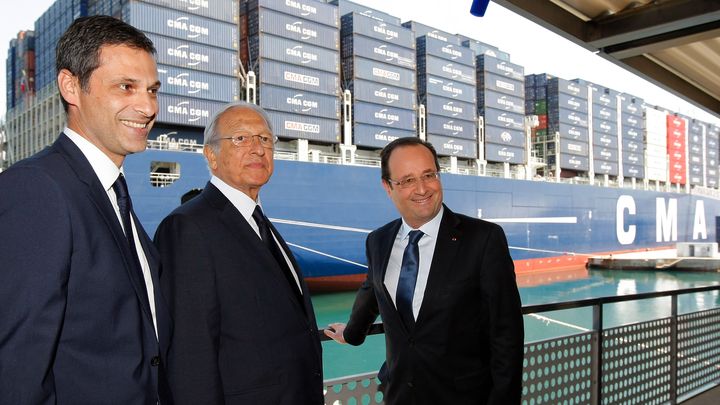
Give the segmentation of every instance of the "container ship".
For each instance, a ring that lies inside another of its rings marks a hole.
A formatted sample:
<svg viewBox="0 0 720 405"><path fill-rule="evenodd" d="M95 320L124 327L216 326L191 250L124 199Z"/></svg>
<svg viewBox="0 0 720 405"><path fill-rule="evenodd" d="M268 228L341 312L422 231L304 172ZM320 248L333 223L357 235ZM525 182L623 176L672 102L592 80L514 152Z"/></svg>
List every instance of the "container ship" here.
<svg viewBox="0 0 720 405"><path fill-rule="evenodd" d="M675 113L626 92L577 78L568 80L548 73L526 75L522 66L512 63L510 54L477 39L451 33L344 0L139 0L58 0L36 21L34 31L24 31L11 41L7 62L6 164L12 164L51 143L64 126L64 115L55 83L54 57L56 41L76 16L103 14L116 16L144 31L157 47L158 76L162 82L157 121L148 140L148 151L126 158L125 171L139 217L150 235L168 213L206 184L210 176L202 152L202 130L214 112L226 102L244 99L258 104L268 111L275 134L281 137L275 151L275 173L260 195L266 213L287 240L311 285L318 289L354 288L366 273L364 242L367 233L398 216L380 186L379 149L398 137L417 136L432 143L440 155L445 202L454 211L495 222L504 228L518 273L583 266L589 255L670 247L681 241L717 241L720 213L718 162L720 126Z"/></svg>

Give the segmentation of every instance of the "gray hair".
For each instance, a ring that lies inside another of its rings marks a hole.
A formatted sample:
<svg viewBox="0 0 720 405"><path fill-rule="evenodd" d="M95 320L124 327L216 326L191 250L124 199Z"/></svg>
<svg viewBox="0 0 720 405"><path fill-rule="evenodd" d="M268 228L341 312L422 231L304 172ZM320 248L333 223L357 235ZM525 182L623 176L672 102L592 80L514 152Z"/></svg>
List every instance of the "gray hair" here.
<svg viewBox="0 0 720 405"><path fill-rule="evenodd" d="M245 101L236 101L227 104L215 113L210 119L209 125L204 129L204 144L210 146L214 153L219 153L219 145L215 141L220 135L217 131L217 123L223 114L235 108L247 108L252 110L259 114L265 121L271 133L274 134L271 122L266 111L259 106Z"/></svg>

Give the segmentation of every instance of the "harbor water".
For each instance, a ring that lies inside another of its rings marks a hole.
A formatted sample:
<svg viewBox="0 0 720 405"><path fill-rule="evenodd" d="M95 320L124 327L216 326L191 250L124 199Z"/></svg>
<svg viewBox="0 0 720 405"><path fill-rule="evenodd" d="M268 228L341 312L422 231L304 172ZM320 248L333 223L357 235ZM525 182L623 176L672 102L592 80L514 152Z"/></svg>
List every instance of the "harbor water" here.
<svg viewBox="0 0 720 405"><path fill-rule="evenodd" d="M673 290L720 284L720 274L708 272L605 271L578 269L578 270L518 276L518 283L523 306L622 295ZM358 347L343 345L330 341L323 343L324 378L328 379L362 373L377 371L384 360L385 348L383 335L368 336L365 343ZM590 307L525 316L525 341L529 342L588 331L592 326L592 315ZM670 316L670 297L606 305L603 309L604 315L603 323L606 328ZM355 292L338 292L340 293L317 294L312 297L319 326L324 327L331 322L347 322L355 296ZM720 293L714 292L681 296L678 300L678 310L679 314L720 307Z"/></svg>

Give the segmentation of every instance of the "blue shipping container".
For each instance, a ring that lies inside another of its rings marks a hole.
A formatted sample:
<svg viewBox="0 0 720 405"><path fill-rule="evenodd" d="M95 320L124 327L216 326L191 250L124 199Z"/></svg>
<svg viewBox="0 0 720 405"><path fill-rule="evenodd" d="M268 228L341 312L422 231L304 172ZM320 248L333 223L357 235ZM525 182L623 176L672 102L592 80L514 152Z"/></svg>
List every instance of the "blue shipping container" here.
<svg viewBox="0 0 720 405"><path fill-rule="evenodd" d="M486 125L484 133L486 143L492 143L500 145L506 145L525 148L526 144L526 138L524 132L519 130L515 130Z"/></svg>
<svg viewBox="0 0 720 405"><path fill-rule="evenodd" d="M336 6L327 4L314 0L248 0L248 7L249 12L258 8L262 8L274 10L287 14L334 27L339 27L339 12Z"/></svg>
<svg viewBox="0 0 720 405"><path fill-rule="evenodd" d="M427 36L417 38L417 53L435 56L447 60L473 68L475 68L475 53L470 49L460 45L446 42Z"/></svg>
<svg viewBox="0 0 720 405"><path fill-rule="evenodd" d="M164 123L198 127L204 127L208 125L210 117L221 108L227 104L225 103L193 98L162 94L158 94L159 111L156 123Z"/></svg>
<svg viewBox="0 0 720 405"><path fill-rule="evenodd" d="M368 17L394 25L401 25L401 20L399 18L378 10L361 5L351 1L343 0L329 0L329 4L337 5L339 9L339 14L343 16L349 13L355 12Z"/></svg>
<svg viewBox="0 0 720 405"><path fill-rule="evenodd" d="M485 145L485 160L492 162L506 162L512 164L525 164L525 149L501 144L487 143Z"/></svg>
<svg viewBox="0 0 720 405"><path fill-rule="evenodd" d="M483 92L480 88L478 94L478 108L481 109L491 108L523 115L526 113L525 105L523 105L523 98L510 95L485 89ZM528 111L528 113L534 113L534 104L533 108Z"/></svg>
<svg viewBox="0 0 720 405"><path fill-rule="evenodd" d="M623 176L630 178L637 178L641 179L644 178L644 167L642 166L633 165L627 164L623 164L622 169L623 167Z"/></svg>
<svg viewBox="0 0 720 405"><path fill-rule="evenodd" d="M358 123L353 126L353 132L354 144L358 146L371 147L380 149L382 148L395 139L402 137L415 137L417 136L416 132L412 131L403 130L395 128L381 127Z"/></svg>
<svg viewBox="0 0 720 405"><path fill-rule="evenodd" d="M490 72L485 72L477 71L477 85L479 90L483 88L511 95L517 97L524 97L524 82L512 79L506 78ZM541 94L537 94L537 98L544 98L539 95ZM536 94L538 90L536 89Z"/></svg>
<svg viewBox="0 0 720 405"><path fill-rule="evenodd" d="M356 123L362 123L376 126L397 128L399 129L415 131L417 127L417 117L414 110L409 110L369 103L362 102L358 102L353 104L353 121Z"/></svg>
<svg viewBox="0 0 720 405"><path fill-rule="evenodd" d="M278 61L314 69L335 73L339 73L340 65L339 52L311 45L300 43L290 40L266 34L261 34L259 40L259 57Z"/></svg>
<svg viewBox="0 0 720 405"><path fill-rule="evenodd" d="M159 7L137 2L130 2L123 8L123 20L141 30L174 38L183 39L195 42L227 49L238 49L238 43L239 39L237 25L214 20L175 10Z"/></svg>
<svg viewBox="0 0 720 405"><path fill-rule="evenodd" d="M292 40L313 45L335 50L340 50L340 34L337 28L328 26L301 18L266 9L259 9L259 32L271 34ZM251 31L250 35L256 34Z"/></svg>
<svg viewBox="0 0 720 405"><path fill-rule="evenodd" d="M237 77L239 71L238 60L236 52L203 45L183 40L167 38L152 34L146 33L149 39L153 41L157 51L157 60L159 64L169 65Z"/></svg>
<svg viewBox="0 0 720 405"><path fill-rule="evenodd" d="M357 13L353 13L342 16L341 35L343 37L354 34L358 34L390 43L395 45L413 49L416 47L415 40L412 31L406 28L373 19Z"/></svg>
<svg viewBox="0 0 720 405"><path fill-rule="evenodd" d="M144 2L183 11L185 12L231 23L238 23L238 13L239 9L237 0L141 0Z"/></svg>
<svg viewBox="0 0 720 405"><path fill-rule="evenodd" d="M601 160L605 161L618 162L618 150L613 148L606 148L595 146L593 146L593 160Z"/></svg>
<svg viewBox="0 0 720 405"><path fill-rule="evenodd" d="M511 79L525 82L524 69L522 66L487 55L479 55L477 58L477 69L481 72L486 71Z"/></svg>
<svg viewBox="0 0 720 405"><path fill-rule="evenodd" d="M644 149L642 141L635 140L631 139L623 139L622 143L623 147L623 153L643 153Z"/></svg>
<svg viewBox="0 0 720 405"><path fill-rule="evenodd" d="M428 114L426 117L426 132L429 134L453 137L467 139L477 139L477 124L473 121L468 121L449 118L441 116Z"/></svg>
<svg viewBox="0 0 720 405"><path fill-rule="evenodd" d="M475 141L427 134L427 141L431 143L435 148L439 156L454 156L473 159L477 158L477 144Z"/></svg>
<svg viewBox="0 0 720 405"><path fill-rule="evenodd" d="M365 37L361 35L349 35L343 37L342 44L342 57L347 58L355 56L374 60L392 65L395 65L410 69L416 69L416 55L413 49L402 47L377 39Z"/></svg>
<svg viewBox="0 0 720 405"><path fill-rule="evenodd" d="M589 157L571 155L567 154L560 154L560 168L563 169L569 169L569 170L585 172L589 169ZM556 155L550 155L547 160L548 164L554 167L556 160Z"/></svg>
<svg viewBox="0 0 720 405"><path fill-rule="evenodd" d="M352 93L355 101L363 101L400 108L409 109L415 109L417 106L416 102L417 98L415 90L391 86L367 80L356 79L350 82L348 88Z"/></svg>
<svg viewBox="0 0 720 405"><path fill-rule="evenodd" d="M470 103L476 103L476 91L475 87L467 84L453 81L448 79L435 76L418 76L418 96L421 98L427 94L431 94L458 100Z"/></svg>
<svg viewBox="0 0 720 405"><path fill-rule="evenodd" d="M413 21L407 21L402 24L402 26L412 30L413 33L416 38L426 36L445 42L460 45L460 40L457 36L441 30L428 26L424 24Z"/></svg>
<svg viewBox="0 0 720 405"><path fill-rule="evenodd" d="M293 89L268 85L260 86L259 105L265 109L328 118L336 120L340 118L340 97L312 92L306 92Z"/></svg>
<svg viewBox="0 0 720 405"><path fill-rule="evenodd" d="M339 75L328 72L310 69L304 67L277 62L267 59L260 60L259 71L260 84L269 84L296 89L297 90L318 92L323 94L340 96Z"/></svg>
<svg viewBox="0 0 720 405"><path fill-rule="evenodd" d="M469 103L429 94L425 96L426 113L431 114L440 115L452 118L473 121L477 119L476 107L473 103Z"/></svg>
<svg viewBox="0 0 720 405"><path fill-rule="evenodd" d="M611 135L617 137L618 131L618 123L610 121L605 121L594 118L593 121L593 132L597 134L604 134Z"/></svg>
<svg viewBox="0 0 720 405"><path fill-rule="evenodd" d="M273 111L267 111L268 115L272 124L275 135L282 138L297 139L304 139L321 142L332 143L336 143L340 141L340 131L339 120L335 120L296 114L292 114Z"/></svg>
<svg viewBox="0 0 720 405"><path fill-rule="evenodd" d="M565 139L569 139L579 141L588 142L589 136L588 129L584 127L580 127L567 124L561 123L555 127L548 127L548 135L553 137L556 132L560 133L560 138Z"/></svg>
<svg viewBox="0 0 720 405"><path fill-rule="evenodd" d="M483 111L484 120L486 126L489 125L511 129L520 131L524 130L524 117L523 115L501 110L490 108L488 108Z"/></svg>
<svg viewBox="0 0 720 405"><path fill-rule="evenodd" d="M363 58L356 57L343 59L342 63L344 80L364 79L403 88L414 90L416 87L416 77L415 72L416 71Z"/></svg>
<svg viewBox="0 0 720 405"><path fill-rule="evenodd" d="M161 83L160 93L199 98L217 101L222 101L229 102L239 100L239 83L237 79L231 77L164 65L158 65L158 76Z"/></svg>
<svg viewBox="0 0 720 405"><path fill-rule="evenodd" d="M593 163L593 167L596 174L607 174L613 176L617 176L619 171L619 166L617 162L613 162L601 161L595 160Z"/></svg>
<svg viewBox="0 0 720 405"><path fill-rule="evenodd" d="M424 55L418 54L417 62L417 67L418 75L432 75L442 77L472 85L475 85L476 81L476 74L474 68L460 64L437 57L428 55Z"/></svg>
<svg viewBox="0 0 720 405"><path fill-rule="evenodd" d="M579 97L587 99L588 95L588 87L584 85L571 81L559 78L553 78L548 81L548 94L559 93L557 92L568 94L572 96Z"/></svg>

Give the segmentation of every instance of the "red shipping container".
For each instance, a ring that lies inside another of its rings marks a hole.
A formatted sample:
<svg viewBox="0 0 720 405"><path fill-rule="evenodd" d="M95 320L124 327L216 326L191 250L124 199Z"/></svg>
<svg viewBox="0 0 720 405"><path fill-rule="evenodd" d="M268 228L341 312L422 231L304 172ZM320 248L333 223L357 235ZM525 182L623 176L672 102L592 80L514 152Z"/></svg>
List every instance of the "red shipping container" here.
<svg viewBox="0 0 720 405"><path fill-rule="evenodd" d="M672 129L679 129L683 132L686 132L686 122L683 118L672 115L667 115L667 126L668 132Z"/></svg>
<svg viewBox="0 0 720 405"><path fill-rule="evenodd" d="M671 183L675 184L679 184L683 185L686 184L686 175L685 171L679 172L677 172L672 170L671 169L669 178Z"/></svg>
<svg viewBox="0 0 720 405"><path fill-rule="evenodd" d="M678 139L668 139L667 144L667 148L668 154L672 154L672 152L678 151L684 154L682 155L684 156L686 148L685 138L680 138Z"/></svg>
<svg viewBox="0 0 720 405"><path fill-rule="evenodd" d="M542 115L538 115L538 120L539 124L537 128L540 129L546 129L548 121L546 113Z"/></svg>

